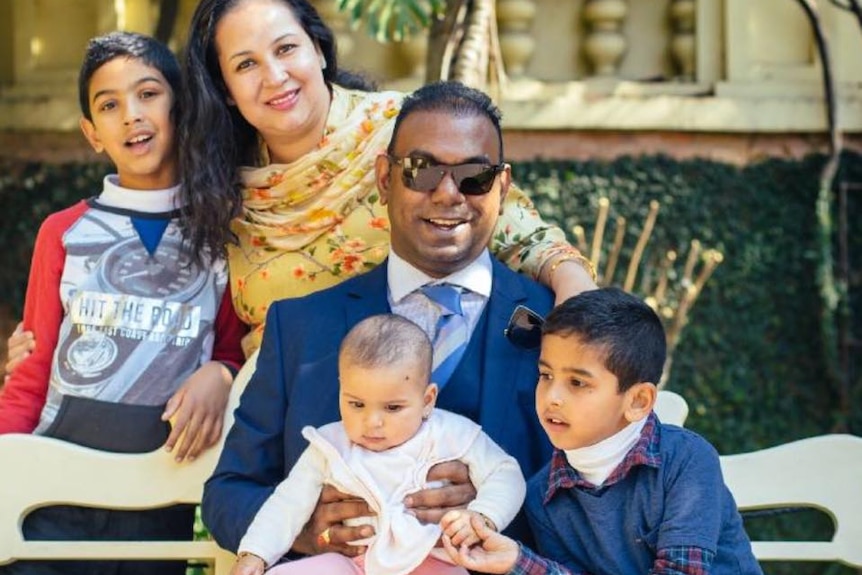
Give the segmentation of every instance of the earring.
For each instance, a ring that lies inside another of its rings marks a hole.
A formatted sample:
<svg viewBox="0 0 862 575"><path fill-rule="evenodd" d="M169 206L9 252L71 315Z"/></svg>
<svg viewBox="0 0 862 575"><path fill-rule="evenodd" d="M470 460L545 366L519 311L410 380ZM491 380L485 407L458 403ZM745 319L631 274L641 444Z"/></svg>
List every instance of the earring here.
<svg viewBox="0 0 862 575"><path fill-rule="evenodd" d="M321 57L321 70L325 70L327 67L327 62L325 58L323 57Z"/></svg>

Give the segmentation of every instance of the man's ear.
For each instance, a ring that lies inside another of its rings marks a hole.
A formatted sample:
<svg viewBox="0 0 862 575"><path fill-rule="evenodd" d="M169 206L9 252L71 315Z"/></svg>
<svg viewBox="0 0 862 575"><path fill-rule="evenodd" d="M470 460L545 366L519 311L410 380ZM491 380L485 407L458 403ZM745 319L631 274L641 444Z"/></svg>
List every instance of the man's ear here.
<svg viewBox="0 0 862 575"><path fill-rule="evenodd" d="M641 420L649 415L653 408L657 397L657 386L650 382L640 382L635 384L626 391L626 407L624 415L626 419L629 423Z"/></svg>
<svg viewBox="0 0 862 575"><path fill-rule="evenodd" d="M385 153L380 153L375 160L375 177L377 186L380 193L381 201L381 205L385 205L388 203L390 188L391 168L389 160Z"/></svg>
<svg viewBox="0 0 862 575"><path fill-rule="evenodd" d="M85 137L93 149L97 153L102 153L104 150L104 145L102 144L97 132L96 128L93 122L82 116L79 122L80 127Z"/></svg>
<svg viewBox="0 0 862 575"><path fill-rule="evenodd" d="M508 164L504 164L504 168L500 173L498 177L500 184L500 203L499 214L503 214L504 208L504 203L511 184L511 166Z"/></svg>

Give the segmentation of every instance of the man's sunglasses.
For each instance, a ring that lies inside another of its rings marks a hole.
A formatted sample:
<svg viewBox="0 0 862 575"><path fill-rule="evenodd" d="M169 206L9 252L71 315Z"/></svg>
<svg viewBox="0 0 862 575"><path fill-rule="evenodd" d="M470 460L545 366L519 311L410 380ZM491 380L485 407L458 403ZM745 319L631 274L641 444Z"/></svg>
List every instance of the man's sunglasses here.
<svg viewBox="0 0 862 575"><path fill-rule="evenodd" d="M423 192L430 192L436 189L447 174L451 175L460 193L466 195L482 195L488 193L491 189L498 173L503 170L505 164L491 165L483 163L439 164L425 158L405 157L401 158L390 154L388 157L391 162L402 168L402 181L405 186L413 190Z"/></svg>
<svg viewBox="0 0 862 575"><path fill-rule="evenodd" d="M541 341L542 327L544 320L540 315L523 305L518 305L513 312L505 329L504 333L508 340L515 345L524 349L535 349L540 347Z"/></svg>

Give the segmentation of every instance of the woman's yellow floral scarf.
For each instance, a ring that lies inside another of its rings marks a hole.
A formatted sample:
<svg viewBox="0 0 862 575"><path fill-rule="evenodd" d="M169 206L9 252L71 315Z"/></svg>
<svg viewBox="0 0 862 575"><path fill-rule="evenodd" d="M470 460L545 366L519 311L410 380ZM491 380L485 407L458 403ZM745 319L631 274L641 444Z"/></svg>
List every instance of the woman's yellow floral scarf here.
<svg viewBox="0 0 862 575"><path fill-rule="evenodd" d="M235 222L235 231L242 230L242 236L251 240L253 247L295 250L306 246L341 223L363 196L376 191L373 166L376 157L388 144L403 95L396 92L356 92L333 86L333 97L324 137L316 150L289 164L272 164L262 168L242 168L241 175L244 186L242 214Z"/></svg>

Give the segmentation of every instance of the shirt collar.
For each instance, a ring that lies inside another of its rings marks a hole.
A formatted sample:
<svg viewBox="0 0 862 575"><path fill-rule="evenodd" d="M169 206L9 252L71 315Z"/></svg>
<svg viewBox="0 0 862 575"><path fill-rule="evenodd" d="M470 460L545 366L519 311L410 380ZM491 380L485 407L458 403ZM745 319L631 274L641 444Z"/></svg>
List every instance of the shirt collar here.
<svg viewBox="0 0 862 575"><path fill-rule="evenodd" d="M164 213L173 211L179 207L179 193L180 185L160 190L137 190L120 187L117 174L106 175L103 181L103 190L98 199L99 204L110 207L121 208L146 213Z"/></svg>
<svg viewBox="0 0 862 575"><path fill-rule="evenodd" d="M637 442L603 484L601 489L606 488L624 479L633 468L640 465L644 465L656 468L661 466L660 445L660 428L656 414L651 412ZM569 464L564 451L555 448L552 458L549 471L548 486L543 500L546 505L558 490L578 488L585 489L595 489L594 485L585 479L573 468Z"/></svg>
<svg viewBox="0 0 862 575"><path fill-rule="evenodd" d="M488 298L490 297L493 273L491 257L486 247L476 259L467 266L448 276L441 278L433 278L420 270L396 254L394 250L390 250L388 261L387 274L388 285L392 303L397 304L408 295L427 284L446 283L458 286Z"/></svg>

